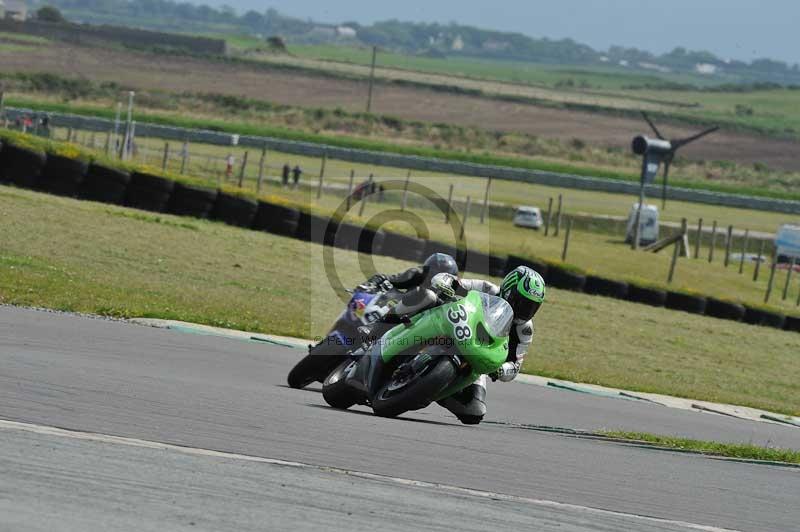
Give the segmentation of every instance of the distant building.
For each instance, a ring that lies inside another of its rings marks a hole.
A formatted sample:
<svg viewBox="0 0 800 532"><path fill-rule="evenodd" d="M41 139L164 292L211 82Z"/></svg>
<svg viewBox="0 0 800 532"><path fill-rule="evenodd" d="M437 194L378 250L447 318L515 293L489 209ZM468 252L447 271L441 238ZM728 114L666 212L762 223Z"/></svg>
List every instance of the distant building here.
<svg viewBox="0 0 800 532"><path fill-rule="evenodd" d="M717 73L718 68L716 65L705 63L699 63L695 65L695 71L700 74L707 75L712 75Z"/></svg>
<svg viewBox="0 0 800 532"><path fill-rule="evenodd" d="M464 42L460 35L458 35L453 41L451 46L452 50L457 51L459 51L463 50L464 46Z"/></svg>
<svg viewBox="0 0 800 532"><path fill-rule="evenodd" d="M339 37L354 38L358 35L355 29L347 26L340 26L335 29Z"/></svg>
<svg viewBox="0 0 800 532"><path fill-rule="evenodd" d="M4 8L0 8L3 10L3 18L12 20L23 21L27 19L27 7L24 0L4 0L5 5Z"/></svg>
<svg viewBox="0 0 800 532"><path fill-rule="evenodd" d="M487 40L482 43L482 47L484 50L495 51L504 51L510 48L512 46L509 42L493 40Z"/></svg>

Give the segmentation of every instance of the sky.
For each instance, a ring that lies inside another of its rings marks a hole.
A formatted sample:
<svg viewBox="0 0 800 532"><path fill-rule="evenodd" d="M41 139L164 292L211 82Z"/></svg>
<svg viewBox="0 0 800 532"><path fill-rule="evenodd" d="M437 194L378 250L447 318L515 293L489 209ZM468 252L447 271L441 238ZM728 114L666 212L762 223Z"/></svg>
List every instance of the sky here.
<svg viewBox="0 0 800 532"><path fill-rule="evenodd" d="M262 12L271 7L283 13L305 19L333 23L352 20L364 24L394 18L407 21L447 23L451 21L483 28L519 32L533 37L570 38L604 51L611 45L634 47L657 53L667 52L678 46L694 50L708 50L724 59L750 60L764 57L800 64L800 0L489 0L407 0L399 1L371 0L189 0L194 3L229 4L239 11L251 9Z"/></svg>

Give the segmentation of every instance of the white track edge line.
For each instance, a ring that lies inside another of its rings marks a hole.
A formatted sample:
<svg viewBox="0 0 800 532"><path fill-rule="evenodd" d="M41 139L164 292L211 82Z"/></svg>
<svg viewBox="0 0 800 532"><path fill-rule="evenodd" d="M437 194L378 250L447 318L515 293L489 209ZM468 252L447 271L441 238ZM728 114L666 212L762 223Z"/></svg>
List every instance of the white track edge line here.
<svg viewBox="0 0 800 532"><path fill-rule="evenodd" d="M556 508L606 516L626 518L660 524L671 525L704 532L739 532L735 530L675 520L641 515L548 500L511 495L424 481L414 480L344 469L336 467L322 466L298 462L183 446L140 439L65 429L49 426L0 419L0 430L13 430L80 440L172 451L194 456L202 456L254 462L289 467L315 470L346 475L367 480L386 482L401 485L434 489L481 498L528 504L543 507Z"/></svg>

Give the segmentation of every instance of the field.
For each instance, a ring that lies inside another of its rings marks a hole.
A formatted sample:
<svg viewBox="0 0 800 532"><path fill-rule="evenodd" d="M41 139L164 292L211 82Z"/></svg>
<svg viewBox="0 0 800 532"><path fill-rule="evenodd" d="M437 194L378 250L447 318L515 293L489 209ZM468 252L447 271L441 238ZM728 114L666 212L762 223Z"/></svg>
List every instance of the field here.
<svg viewBox="0 0 800 532"><path fill-rule="evenodd" d="M229 327L306 337L321 333L340 308L321 270L321 247L262 233L240 230L210 222L154 214L0 187L0 211L5 229L0 236L0 302L119 316L146 316L188 320ZM793 414L800 413L797 366L792 359L800 348L800 335L552 289L548 292L548 303L537 318L537 337L524 371L575 380L770 409ZM342 278L353 285L361 280L356 254L337 251L337 267ZM386 271L398 270L408 265L392 259L379 259L377 267Z"/></svg>
<svg viewBox="0 0 800 532"><path fill-rule="evenodd" d="M357 112L364 111L368 84L361 78L352 79L292 69L269 63L215 60L109 49L85 48L64 45L37 49L24 53L0 53L0 70L7 72L42 72L115 84L120 87L171 93L208 93L249 98L278 104ZM475 95L453 93L394 83L380 83L376 89L373 112L410 121L468 127L491 133L505 132L529 135L532 140L543 138L628 152L631 136L646 131L646 126L640 119L503 100ZM800 161L794 156L797 146L796 142L725 131L687 148L681 155L688 159L709 164L713 161L734 161L751 168L757 163L774 171L800 169ZM662 127L671 136L683 136L693 131L695 126L673 125ZM583 154L574 164L593 165L591 154ZM429 140L432 145L447 147L449 139ZM717 171L708 167L702 174L717 180ZM320 121L318 128L323 128L326 122Z"/></svg>
<svg viewBox="0 0 800 532"><path fill-rule="evenodd" d="M621 109L663 112L686 121L716 122L731 127L774 135L800 138L800 90L747 90L735 92L713 88L729 80L708 78L700 75L648 74L619 67L562 67L512 61L489 61L462 57L432 58L386 53L380 53L376 75L389 79L403 79L451 85L498 95L521 96L554 102ZM367 75L371 57L371 49L328 46L295 46L290 50L297 58L264 54L262 60L309 66L330 71ZM670 84L692 85L705 90L669 90Z"/></svg>

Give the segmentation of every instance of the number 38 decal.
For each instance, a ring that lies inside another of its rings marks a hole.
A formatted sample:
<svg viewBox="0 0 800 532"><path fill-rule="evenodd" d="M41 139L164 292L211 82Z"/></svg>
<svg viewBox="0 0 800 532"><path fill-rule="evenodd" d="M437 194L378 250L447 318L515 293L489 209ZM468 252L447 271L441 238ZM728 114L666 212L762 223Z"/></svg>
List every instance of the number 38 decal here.
<svg viewBox="0 0 800 532"><path fill-rule="evenodd" d="M472 330L466 322L468 315L466 310L463 305L458 305L457 310L454 308L448 310L447 315L448 320L454 325L453 330L454 335L458 341L469 339L472 335Z"/></svg>

